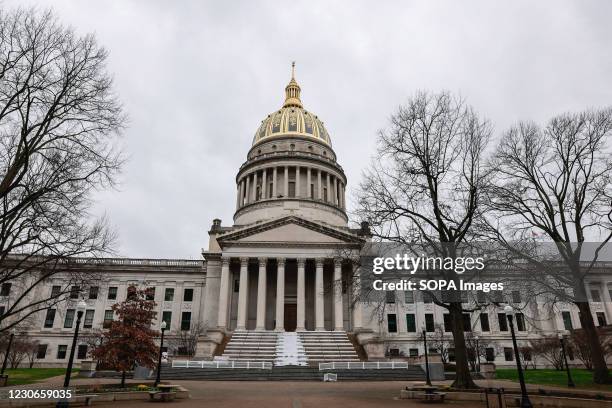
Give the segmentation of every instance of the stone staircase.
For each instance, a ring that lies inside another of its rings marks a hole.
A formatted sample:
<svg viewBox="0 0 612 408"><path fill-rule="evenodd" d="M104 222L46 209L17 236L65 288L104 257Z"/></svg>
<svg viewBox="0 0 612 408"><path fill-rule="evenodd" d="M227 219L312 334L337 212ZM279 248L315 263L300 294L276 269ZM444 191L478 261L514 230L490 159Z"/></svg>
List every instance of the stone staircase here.
<svg viewBox="0 0 612 408"><path fill-rule="evenodd" d="M360 360L355 350L354 346L349 339L346 332L342 331L307 331L298 333L306 355L309 364L317 367L319 362L359 362Z"/></svg>
<svg viewBox="0 0 612 408"><path fill-rule="evenodd" d="M273 362L276 358L278 338L278 333L269 331L258 331L236 330L227 344L221 358L223 359L237 361L258 361Z"/></svg>
<svg viewBox="0 0 612 408"><path fill-rule="evenodd" d="M278 333L278 339L276 351L276 357L274 362L274 366L307 366L308 364L304 348L299 335L293 332Z"/></svg>

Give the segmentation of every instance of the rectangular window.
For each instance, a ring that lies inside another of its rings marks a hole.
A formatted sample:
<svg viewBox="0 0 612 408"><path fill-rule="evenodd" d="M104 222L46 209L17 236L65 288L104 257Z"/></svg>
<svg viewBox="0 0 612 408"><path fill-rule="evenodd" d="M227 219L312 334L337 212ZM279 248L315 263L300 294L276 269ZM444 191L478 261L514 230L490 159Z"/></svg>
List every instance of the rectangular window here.
<svg viewBox="0 0 612 408"><path fill-rule="evenodd" d="M169 329L170 329L171 325L171 321L172 313L171 311L163 311L162 314L162 321L166 322L166 328Z"/></svg>
<svg viewBox="0 0 612 408"><path fill-rule="evenodd" d="M429 332L434 332L435 330L435 325L434 316L435 315L427 313L429 314L425 314L425 321L426 331Z"/></svg>
<svg viewBox="0 0 612 408"><path fill-rule="evenodd" d="M44 325L44 328L52 328L54 323L55 316L56 310L54 309L47 309Z"/></svg>
<svg viewBox="0 0 612 408"><path fill-rule="evenodd" d="M526 331L525 319L523 313L517 313L516 316L516 320L517 330L520 331Z"/></svg>
<svg viewBox="0 0 612 408"><path fill-rule="evenodd" d="M512 302L516 304L519 303L521 303L521 295L519 291L512 291Z"/></svg>
<svg viewBox="0 0 612 408"><path fill-rule="evenodd" d="M155 287L149 287L151 288L147 288L145 293L147 294L145 296L147 301L153 301L155 298Z"/></svg>
<svg viewBox="0 0 612 408"><path fill-rule="evenodd" d="M323 189L323 197L324 201L328 201L328 198L327 189L325 186Z"/></svg>
<svg viewBox="0 0 612 408"><path fill-rule="evenodd" d="M415 314L406 314L407 332L416 332L416 319Z"/></svg>
<svg viewBox="0 0 612 408"><path fill-rule="evenodd" d="M186 331L190 330L191 320L191 312L182 312L181 319L181 329L182 331Z"/></svg>
<svg viewBox="0 0 612 408"><path fill-rule="evenodd" d="M595 289L591 289L591 297L593 302L601 302L601 296L599 290Z"/></svg>
<svg viewBox="0 0 612 408"><path fill-rule="evenodd" d="M85 344L79 344L77 350L77 359L83 359L87 358L87 356L88 346Z"/></svg>
<svg viewBox="0 0 612 408"><path fill-rule="evenodd" d="M296 186L294 181L289 181L288 185L289 191L288 190L289 195L288 196L292 198L296 196Z"/></svg>
<svg viewBox="0 0 612 408"><path fill-rule="evenodd" d="M446 332L451 332L452 330L452 323L450 314L446 313L448 314L443 314L444 330Z"/></svg>
<svg viewBox="0 0 612 408"><path fill-rule="evenodd" d="M60 296L61 290L61 286L57 285L53 285L51 291L50 298L55 298L59 296Z"/></svg>
<svg viewBox="0 0 612 408"><path fill-rule="evenodd" d="M471 317L469 313L464 313L462 317L463 317L463 330L466 332L471 332L472 330L471 321Z"/></svg>
<svg viewBox="0 0 612 408"><path fill-rule="evenodd" d="M433 303L433 297L431 293L429 292L423 292L423 303L424 303L428 304Z"/></svg>
<svg viewBox="0 0 612 408"><path fill-rule="evenodd" d="M492 297L493 302L496 303L503 303L504 301L503 292L501 291L494 291Z"/></svg>
<svg viewBox="0 0 612 408"><path fill-rule="evenodd" d="M268 198L274 198L272 197L273 195L273 183L271 182L269 183L268 192Z"/></svg>
<svg viewBox="0 0 612 408"><path fill-rule="evenodd" d="M562 317L564 325L565 330L573 330L573 326L570 312L566 311L563 311L562 313Z"/></svg>
<svg viewBox="0 0 612 408"><path fill-rule="evenodd" d="M508 331L508 322L507 317L505 313L498 313L498 317L499 329L500 331L504 332Z"/></svg>
<svg viewBox="0 0 612 408"><path fill-rule="evenodd" d="M513 349L509 347L504 347L504 357L505 361L514 361Z"/></svg>
<svg viewBox="0 0 612 408"><path fill-rule="evenodd" d="M495 352L494 348L490 347L489 347L485 349L485 353L486 361L491 362L493 362L495 359Z"/></svg>
<svg viewBox="0 0 612 408"><path fill-rule="evenodd" d="M92 328L93 324L95 310L91 309L87 310L86 311L85 313L84 326L82 327L87 328Z"/></svg>
<svg viewBox="0 0 612 408"><path fill-rule="evenodd" d="M388 325L388 332L391 333L397 333L397 323L396 314L389 314L387 315Z"/></svg>
<svg viewBox="0 0 612 408"><path fill-rule="evenodd" d="M36 358L39 359L44 359L46 356L47 349L47 345L45 344L39 344L37 349L37 353Z"/></svg>
<svg viewBox="0 0 612 408"><path fill-rule="evenodd" d="M64 359L66 358L67 350L67 345L58 345L57 354L57 359Z"/></svg>
<svg viewBox="0 0 612 408"><path fill-rule="evenodd" d="M193 289L191 288L185 288L184 291L183 301L186 302L191 302L193 299Z"/></svg>
<svg viewBox="0 0 612 408"><path fill-rule="evenodd" d="M0 288L0 296L5 297L9 296L11 289L12 283L8 282L4 283L3 283Z"/></svg>
<svg viewBox="0 0 612 408"><path fill-rule="evenodd" d="M418 348L410 348L409 351L409 356L412 357L419 357Z"/></svg>
<svg viewBox="0 0 612 408"><path fill-rule="evenodd" d="M489 317L488 313L481 313L480 315L481 331L484 332L489 332L490 330Z"/></svg>
<svg viewBox="0 0 612 408"><path fill-rule="evenodd" d="M174 288L165 288L164 299L164 301L173 301L174 299Z"/></svg>
<svg viewBox="0 0 612 408"><path fill-rule="evenodd" d="M596 315L598 323L598 326L605 326L607 325L606 316L604 312L597 312Z"/></svg>
<svg viewBox="0 0 612 408"><path fill-rule="evenodd" d="M97 286L93 286L89 288L89 298L90 300L94 300L98 298L99 287Z"/></svg>
<svg viewBox="0 0 612 408"><path fill-rule="evenodd" d="M385 292L386 296L386 303L389 304L394 304L395 302L395 292L393 291L387 291Z"/></svg>
<svg viewBox="0 0 612 408"><path fill-rule="evenodd" d="M109 286L107 299L110 300L116 300L117 298L117 294L118 288L116 287L110 287Z"/></svg>
<svg viewBox="0 0 612 408"><path fill-rule="evenodd" d="M104 314L103 327L104 328L110 328L111 324L114 319L114 311L112 310L105 310Z"/></svg>
<svg viewBox="0 0 612 408"><path fill-rule="evenodd" d="M414 292L412 291L406 291L404 292L405 298L404 300L406 304L414 304Z"/></svg>
<svg viewBox="0 0 612 408"><path fill-rule="evenodd" d="M72 286L70 290L70 299L78 299L80 290L79 286Z"/></svg>
<svg viewBox="0 0 612 408"><path fill-rule="evenodd" d="M64 328L72 328L73 326L75 313L75 309L67 309L66 312L64 322Z"/></svg>

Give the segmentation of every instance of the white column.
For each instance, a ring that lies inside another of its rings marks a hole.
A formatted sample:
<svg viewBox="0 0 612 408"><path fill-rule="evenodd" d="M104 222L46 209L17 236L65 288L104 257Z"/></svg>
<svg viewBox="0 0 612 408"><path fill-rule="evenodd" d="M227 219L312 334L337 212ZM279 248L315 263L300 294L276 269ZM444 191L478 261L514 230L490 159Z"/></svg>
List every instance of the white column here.
<svg viewBox="0 0 612 408"><path fill-rule="evenodd" d="M218 326L225 329L227 325L228 297L229 293L229 277L230 273L229 268L230 262L230 258L222 257L222 264L220 282L219 304L218 315Z"/></svg>
<svg viewBox="0 0 612 408"><path fill-rule="evenodd" d="M288 198L289 196L288 185L289 187L289 168L290 167L286 166L284 168L284 197Z"/></svg>
<svg viewBox="0 0 612 408"><path fill-rule="evenodd" d="M261 198L263 200L267 198L266 190L267 188L267 173L266 169L263 169L262 175L262 179Z"/></svg>
<svg viewBox="0 0 612 408"><path fill-rule="evenodd" d="M297 262L298 266L297 275L297 318L296 331L305 331L305 259L298 259Z"/></svg>
<svg viewBox="0 0 612 408"><path fill-rule="evenodd" d="M317 170L318 180L318 188L317 197L320 201L322 198L322 185L321 174L321 170Z"/></svg>
<svg viewBox="0 0 612 408"><path fill-rule="evenodd" d="M257 201L257 171L254 171L253 174L253 183L252 190L253 188L252 195L252 201L255 202Z"/></svg>
<svg viewBox="0 0 612 408"><path fill-rule="evenodd" d="M315 198L311 196L311 183L312 185L311 176L311 169L309 166L307 169L307 180L306 197L309 198Z"/></svg>
<svg viewBox="0 0 612 408"><path fill-rule="evenodd" d="M327 195L327 199L326 201L333 204L331 187L330 172L326 173L326 181Z"/></svg>
<svg viewBox="0 0 612 408"><path fill-rule="evenodd" d="M277 169L275 166L273 169L273 192L272 197L273 199L277 198Z"/></svg>
<svg viewBox="0 0 612 408"><path fill-rule="evenodd" d="M241 189L241 182L240 180L237 184L237 196L236 205L236 209L239 209L240 207Z"/></svg>
<svg viewBox="0 0 612 408"><path fill-rule="evenodd" d="M363 305L361 297L360 268L357 268L357 271L353 270L353 284L352 293L354 297L353 324L353 331L363 328L363 320L362 309Z"/></svg>
<svg viewBox="0 0 612 408"><path fill-rule="evenodd" d="M295 167L295 171L296 179L295 177L296 192L295 197L297 198L301 196L300 191L300 167L298 166Z"/></svg>
<svg viewBox="0 0 612 408"><path fill-rule="evenodd" d="M324 302L323 269L323 259L316 259L315 291L315 330L320 331L325 330L324 323Z"/></svg>
<svg viewBox="0 0 612 408"><path fill-rule="evenodd" d="M334 280L333 284L334 290L334 329L337 331L344 331L343 315L342 292L342 263L340 259L334 259Z"/></svg>
<svg viewBox="0 0 612 408"><path fill-rule="evenodd" d="M250 175L246 175L246 184L245 199L245 203L243 204L248 204L250 201L250 195L249 197L250 189Z"/></svg>
<svg viewBox="0 0 612 408"><path fill-rule="evenodd" d="M246 328L247 315L248 295L248 258L240 258L240 270L239 293L238 301L237 324L237 330L245 330Z"/></svg>
<svg viewBox="0 0 612 408"><path fill-rule="evenodd" d="M284 321L285 287L285 258L277 258L277 280L276 303L276 325L275 330L280 332L284 331Z"/></svg>
<svg viewBox="0 0 612 408"><path fill-rule="evenodd" d="M606 321L608 325L612 324L612 300L610 296L610 291L608 290L608 286L606 281L602 281L601 283L602 287L602 301L603 301L607 316Z"/></svg>
<svg viewBox="0 0 612 408"><path fill-rule="evenodd" d="M334 177L334 196L333 203L338 206L339 205L339 201L338 186L339 185L337 177Z"/></svg>
<svg viewBox="0 0 612 408"><path fill-rule="evenodd" d="M265 330L266 302L266 268L267 258L259 258L259 267L258 288L257 311L256 330Z"/></svg>

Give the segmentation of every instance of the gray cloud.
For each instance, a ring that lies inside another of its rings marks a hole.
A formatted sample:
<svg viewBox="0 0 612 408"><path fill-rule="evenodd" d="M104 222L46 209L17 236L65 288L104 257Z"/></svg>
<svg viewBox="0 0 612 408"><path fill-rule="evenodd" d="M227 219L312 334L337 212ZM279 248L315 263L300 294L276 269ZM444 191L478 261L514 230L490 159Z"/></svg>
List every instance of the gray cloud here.
<svg viewBox="0 0 612 408"><path fill-rule="evenodd" d="M391 112L417 89L447 89L462 94L476 109L494 121L497 134L519 119L542 121L559 112L611 104L612 51L609 45L612 29L607 20L612 12L612 3L604 1L493 2L489 1L382 2L350 1L235 2L191 1L5 1L3 5L31 4L55 9L60 19L80 32L94 32L110 53L109 69L115 74L116 87L132 119L123 143L131 159L122 176L121 191L99 193L96 213L106 212L119 231L121 256L198 258L200 248L207 246L207 230L215 216L223 219L224 224L231 224L235 200L235 173L244 160L260 120L281 105L292 59L297 61L297 77L305 106L325 121L340 162L349 177L349 190L354 189L374 148L377 129L384 127Z"/></svg>

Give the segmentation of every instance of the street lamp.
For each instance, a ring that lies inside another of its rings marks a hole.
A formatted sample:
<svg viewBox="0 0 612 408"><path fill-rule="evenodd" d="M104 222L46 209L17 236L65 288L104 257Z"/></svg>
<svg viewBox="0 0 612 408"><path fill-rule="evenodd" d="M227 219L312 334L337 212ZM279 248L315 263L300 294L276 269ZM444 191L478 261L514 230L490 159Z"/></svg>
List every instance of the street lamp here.
<svg viewBox="0 0 612 408"><path fill-rule="evenodd" d="M15 329L13 327L10 331L10 335L5 354L0 374L0 378L1 377L3 376L7 366L8 360L9 355L15 333Z"/></svg>
<svg viewBox="0 0 612 408"><path fill-rule="evenodd" d="M160 382L161 369L162 357L162 353L164 337L164 333L166 329L166 321L162 321L160 326L161 330L161 336L159 354L159 355L156 378L154 385L154 387L157 387Z"/></svg>
<svg viewBox="0 0 612 408"><path fill-rule="evenodd" d="M63 388L66 389L69 387L71 375L75 353L76 346L79 330L81 320L86 307L86 303L82 300L80 300L77 305L77 315L76 326L73 338L72 343L67 369L65 376ZM57 408L65 408L69 406L69 403L67 399L61 399L56 405Z"/></svg>
<svg viewBox="0 0 612 408"><path fill-rule="evenodd" d="M476 347L477 365L477 372L480 373L480 362L479 343L479 337L477 334L475 337Z"/></svg>
<svg viewBox="0 0 612 408"><path fill-rule="evenodd" d="M565 341L564 337L562 333L558 333L558 337L560 341L561 349L564 363L566 368L568 381L568 387L575 387L575 385L573 381L568 363L565 345Z"/></svg>
<svg viewBox="0 0 612 408"><path fill-rule="evenodd" d="M422 334L423 334L424 348L425 357L426 373L426 385L431 387L432 386L431 382L429 369L428 354L427 344L426 331L427 330L423 329Z"/></svg>
<svg viewBox="0 0 612 408"><path fill-rule="evenodd" d="M514 327L513 320L514 310L511 305L507 305L504 309L508 319L510 327L512 339L515 358L518 372L519 380L521 388L521 399L520 408L532 408L532 405L530 401L528 396L522 369Z"/></svg>

